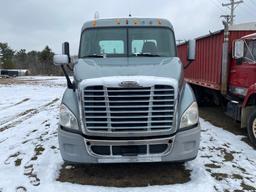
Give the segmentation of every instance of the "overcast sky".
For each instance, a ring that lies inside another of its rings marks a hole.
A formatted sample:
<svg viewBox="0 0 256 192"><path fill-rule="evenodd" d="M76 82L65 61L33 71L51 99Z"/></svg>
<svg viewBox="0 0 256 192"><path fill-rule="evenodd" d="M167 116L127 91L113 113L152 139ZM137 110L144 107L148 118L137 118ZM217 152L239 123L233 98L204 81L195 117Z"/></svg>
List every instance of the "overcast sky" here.
<svg viewBox="0 0 256 192"><path fill-rule="evenodd" d="M100 18L126 17L131 13L133 17L157 17L169 19L174 26L176 34L176 39L190 39L222 28L220 15L229 13L230 9L221 7L221 2L229 2L229 0L72 0L0 0L0 42L7 42L11 48L18 50L23 48L28 51L33 50L41 50L48 44L56 54L61 52L61 43L64 41L69 41L71 46L71 54L77 54L79 42L81 27L84 22L93 19L96 11L99 12ZM235 22L239 23L256 21L256 0L244 0L245 2L236 9L236 17Z"/></svg>

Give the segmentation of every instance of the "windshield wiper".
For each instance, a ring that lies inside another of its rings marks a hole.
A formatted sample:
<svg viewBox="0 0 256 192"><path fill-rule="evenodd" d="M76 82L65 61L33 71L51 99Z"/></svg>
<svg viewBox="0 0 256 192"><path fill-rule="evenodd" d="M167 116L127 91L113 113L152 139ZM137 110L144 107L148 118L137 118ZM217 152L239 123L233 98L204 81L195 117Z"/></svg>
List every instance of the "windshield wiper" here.
<svg viewBox="0 0 256 192"><path fill-rule="evenodd" d="M138 53L140 54L134 54L137 56L152 57L160 57L160 55L159 54L145 53Z"/></svg>
<svg viewBox="0 0 256 192"><path fill-rule="evenodd" d="M106 55L92 54L90 55L86 55L81 58L104 58L105 56Z"/></svg>

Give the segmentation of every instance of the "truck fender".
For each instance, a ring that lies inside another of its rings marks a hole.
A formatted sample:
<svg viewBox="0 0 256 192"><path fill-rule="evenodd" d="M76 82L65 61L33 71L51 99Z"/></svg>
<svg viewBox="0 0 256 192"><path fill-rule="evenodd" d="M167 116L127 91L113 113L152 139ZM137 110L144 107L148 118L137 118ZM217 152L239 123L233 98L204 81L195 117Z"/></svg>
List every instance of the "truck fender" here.
<svg viewBox="0 0 256 192"><path fill-rule="evenodd" d="M249 101L250 101L250 99L256 98L256 83L252 85L248 88L248 89L247 93L243 102L243 107L246 107L247 106Z"/></svg>
<svg viewBox="0 0 256 192"><path fill-rule="evenodd" d="M247 94L244 99L242 106L241 119L241 128L245 128L247 125L248 118L250 113L255 109L256 109L256 83L252 85L248 88Z"/></svg>

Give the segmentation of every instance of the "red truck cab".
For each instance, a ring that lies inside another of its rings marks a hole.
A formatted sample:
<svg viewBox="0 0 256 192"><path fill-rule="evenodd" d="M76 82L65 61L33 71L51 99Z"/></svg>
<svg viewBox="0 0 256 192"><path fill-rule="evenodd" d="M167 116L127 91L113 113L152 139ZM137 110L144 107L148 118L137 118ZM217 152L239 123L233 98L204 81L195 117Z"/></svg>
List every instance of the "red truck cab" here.
<svg viewBox="0 0 256 192"><path fill-rule="evenodd" d="M237 96L245 97L247 94L248 90L251 86L253 87L256 82L256 33L253 34L245 36L240 39L235 41L233 44L233 58L231 62L230 71L229 84L229 88L230 92L239 95ZM243 52L238 56L234 55L236 50L236 46L237 47L237 51Z"/></svg>
<svg viewBox="0 0 256 192"><path fill-rule="evenodd" d="M224 29L196 38L196 59L190 66L185 69L185 78L193 88L199 104L205 102L213 102L219 105L226 105L226 114L235 120L241 122L241 128L247 128L249 137L254 146L256 147L256 22L253 22L230 26L226 25ZM185 66L187 62L187 43L183 43L178 46L178 54Z"/></svg>
<svg viewBox="0 0 256 192"><path fill-rule="evenodd" d="M256 141L256 33L252 33L254 34L247 35L238 40L233 43L233 58L231 63L229 81L229 89L230 93L235 95L241 98L241 101L238 103L241 103L241 127L247 127L248 134L250 139L255 145Z"/></svg>

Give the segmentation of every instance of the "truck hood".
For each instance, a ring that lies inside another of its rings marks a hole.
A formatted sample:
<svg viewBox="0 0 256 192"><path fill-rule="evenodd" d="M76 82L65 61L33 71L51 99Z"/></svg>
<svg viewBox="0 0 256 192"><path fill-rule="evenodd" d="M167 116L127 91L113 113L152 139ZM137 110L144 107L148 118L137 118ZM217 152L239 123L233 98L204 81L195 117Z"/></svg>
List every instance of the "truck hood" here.
<svg viewBox="0 0 256 192"><path fill-rule="evenodd" d="M144 57L136 58L132 57L130 58L103 58L83 59L79 59L77 63L75 64L74 69L74 77L76 81L80 82L85 79L89 79L102 77L117 76L148 76L165 77L175 79L178 81L183 78L183 66L180 61L177 57L170 58L162 57L154 57L150 58L148 57Z"/></svg>

